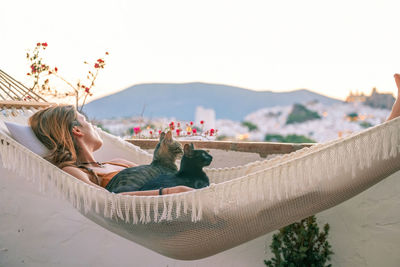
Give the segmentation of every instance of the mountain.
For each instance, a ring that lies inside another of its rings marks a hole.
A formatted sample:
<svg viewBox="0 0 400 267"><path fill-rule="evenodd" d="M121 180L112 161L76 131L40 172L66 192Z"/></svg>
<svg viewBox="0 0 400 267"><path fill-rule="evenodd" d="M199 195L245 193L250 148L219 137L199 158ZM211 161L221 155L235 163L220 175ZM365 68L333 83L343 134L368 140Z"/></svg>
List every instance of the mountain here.
<svg viewBox="0 0 400 267"><path fill-rule="evenodd" d="M316 100L327 105L340 102L342 101L331 98L303 89L287 92L277 93L269 91L255 91L237 87L215 84L200 83L166 84L154 83L152 84L141 84L133 86L119 92L93 101L85 105L84 112L92 119L99 119L140 116L144 108L143 117L173 117L177 119L189 121L194 119L195 109L198 105L207 108L211 108L215 110L217 119L228 119L238 121L242 120L248 114L262 108L283 105L290 105L296 103L303 103Z"/></svg>

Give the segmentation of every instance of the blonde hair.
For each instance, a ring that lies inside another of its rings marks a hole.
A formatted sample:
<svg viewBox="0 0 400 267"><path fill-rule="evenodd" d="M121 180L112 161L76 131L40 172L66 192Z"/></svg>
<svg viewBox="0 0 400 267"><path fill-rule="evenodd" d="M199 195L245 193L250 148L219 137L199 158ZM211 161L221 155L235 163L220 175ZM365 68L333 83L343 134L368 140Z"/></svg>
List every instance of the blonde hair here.
<svg viewBox="0 0 400 267"><path fill-rule="evenodd" d="M54 106L41 110L37 112L29 118L29 123L33 131L40 141L50 150L50 154L44 158L60 168L67 166L77 166L77 153L79 149L77 146L72 133L72 127L81 125L80 124L77 119L77 112L74 106L70 105L61 105L57 106Z"/></svg>

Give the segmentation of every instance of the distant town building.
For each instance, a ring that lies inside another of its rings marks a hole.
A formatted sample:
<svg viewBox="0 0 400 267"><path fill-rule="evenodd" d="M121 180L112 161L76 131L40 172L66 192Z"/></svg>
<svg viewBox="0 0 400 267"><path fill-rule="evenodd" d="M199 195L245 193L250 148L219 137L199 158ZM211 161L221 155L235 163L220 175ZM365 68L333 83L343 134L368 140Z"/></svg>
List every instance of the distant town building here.
<svg viewBox="0 0 400 267"><path fill-rule="evenodd" d="M365 104L374 108L380 108L391 109L395 101L395 99L391 93L378 93L376 88L374 87L372 91L371 96L367 98Z"/></svg>
<svg viewBox="0 0 400 267"><path fill-rule="evenodd" d="M350 103L357 102L365 102L367 98L368 97L364 95L364 93L359 94L357 91L354 95L352 91L351 90L349 96L347 96L346 101L346 102Z"/></svg>
<svg viewBox="0 0 400 267"><path fill-rule="evenodd" d="M371 107L376 108L391 109L395 101L395 99L391 93L378 93L376 88L374 87L372 90L371 95L369 96L364 95L363 93L359 94L360 93L353 94L353 92L350 92L349 96L346 98L346 102L350 103L355 102L360 102Z"/></svg>
<svg viewBox="0 0 400 267"><path fill-rule="evenodd" d="M216 127L216 115L214 110L212 109L208 109L201 107L203 106L198 106L196 107L195 116L195 124L197 125L201 125L200 122L203 121L204 123L204 130L215 129Z"/></svg>

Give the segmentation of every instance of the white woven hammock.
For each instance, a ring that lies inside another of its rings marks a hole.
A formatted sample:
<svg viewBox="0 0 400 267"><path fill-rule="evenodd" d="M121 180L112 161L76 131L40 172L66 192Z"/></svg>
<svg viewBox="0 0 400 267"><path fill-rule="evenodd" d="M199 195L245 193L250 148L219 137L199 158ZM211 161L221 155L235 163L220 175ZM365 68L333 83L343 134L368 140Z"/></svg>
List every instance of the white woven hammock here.
<svg viewBox="0 0 400 267"><path fill-rule="evenodd" d="M212 183L210 187L190 192L161 196L130 196L115 194L91 186L67 174L13 140L5 128L3 121L12 121L26 124L27 119L35 110L25 110L19 111L3 110L0 116L0 153L3 166L32 181L39 184L41 191L65 198L87 218L113 232L168 257L184 260L192 260L207 257L228 249L336 205L360 193L400 169L400 118L376 126L354 135L299 150L270 160L260 161L232 168L214 169L205 169ZM97 160L105 160L115 157L123 157L140 164L146 164L151 161L152 155L131 144L98 129L104 141L102 149L96 153Z"/></svg>

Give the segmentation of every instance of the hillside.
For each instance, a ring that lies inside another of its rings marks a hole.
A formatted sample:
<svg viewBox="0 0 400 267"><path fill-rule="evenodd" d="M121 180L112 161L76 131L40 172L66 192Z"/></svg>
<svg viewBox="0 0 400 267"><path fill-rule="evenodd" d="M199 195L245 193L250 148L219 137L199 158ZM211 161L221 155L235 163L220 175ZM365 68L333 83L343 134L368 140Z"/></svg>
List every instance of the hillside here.
<svg viewBox="0 0 400 267"><path fill-rule="evenodd" d="M315 100L327 105L340 102L339 100L334 99L303 89L289 92L277 93L269 91L255 91L237 87L216 84L196 83L186 83L182 84L142 84L133 86L114 94L93 101L87 104L84 109L85 113L91 118L100 119L139 116L144 108L144 117L174 117L181 120L193 120L196 106L201 106L214 109L218 119L227 119L239 121L243 119L246 115L262 108L275 106L290 105L296 103L303 103Z"/></svg>

